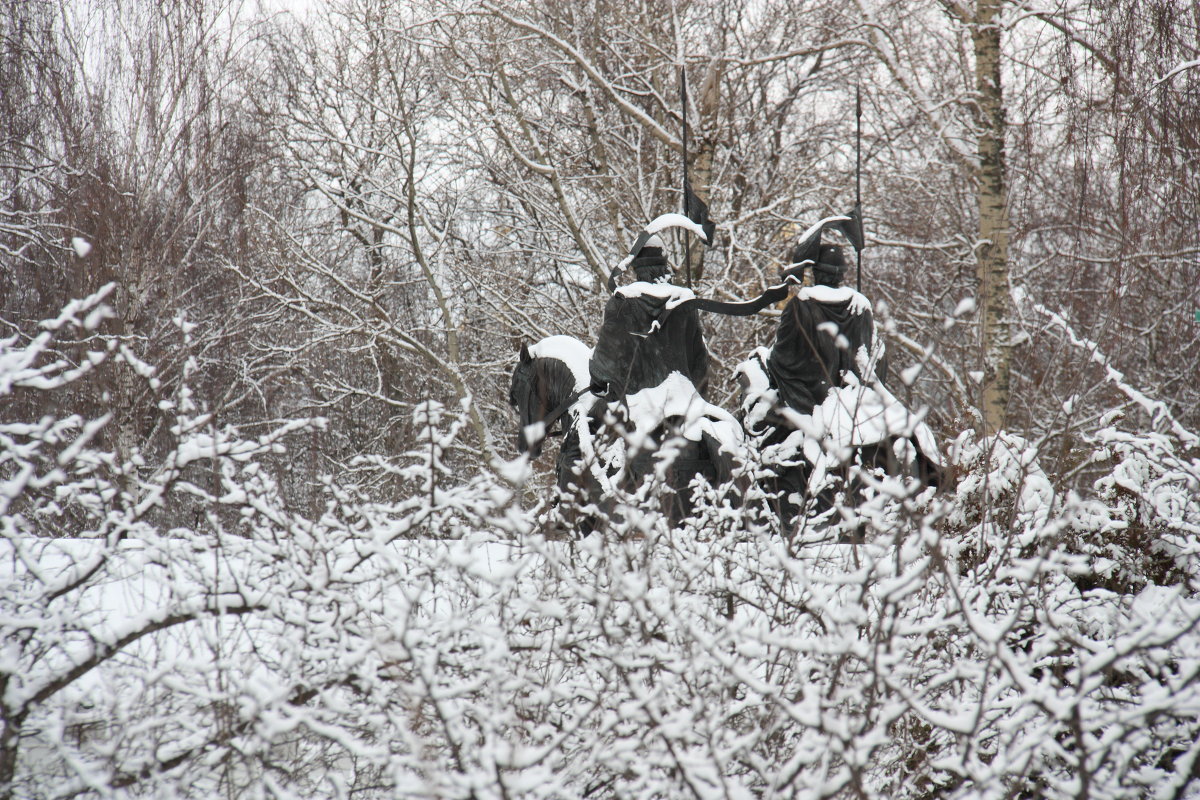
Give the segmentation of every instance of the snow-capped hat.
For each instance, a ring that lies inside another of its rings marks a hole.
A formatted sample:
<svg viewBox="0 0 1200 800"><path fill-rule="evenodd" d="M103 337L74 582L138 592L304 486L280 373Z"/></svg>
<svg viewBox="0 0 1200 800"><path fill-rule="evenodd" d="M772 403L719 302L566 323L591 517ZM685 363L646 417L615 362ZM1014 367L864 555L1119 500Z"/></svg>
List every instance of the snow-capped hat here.
<svg viewBox="0 0 1200 800"><path fill-rule="evenodd" d="M664 242L656 232L649 237L637 253L632 261L632 266L639 281L653 282L670 273L670 267L664 255Z"/></svg>
<svg viewBox="0 0 1200 800"><path fill-rule="evenodd" d="M843 249L837 245L821 244L821 234L828 221L826 220L810 229L807 235L792 248L790 260L794 266L784 274L790 274L798 277L805 267L811 266L815 283L837 287L840 283L847 267Z"/></svg>
<svg viewBox="0 0 1200 800"><path fill-rule="evenodd" d="M830 286L839 286L847 268L843 247L836 245L820 245L819 254L813 267L814 279L817 283Z"/></svg>
<svg viewBox="0 0 1200 800"><path fill-rule="evenodd" d="M683 228L692 232L706 242L710 242L712 230L706 230L705 226L695 222L680 213L670 213L661 215L650 222L638 236L628 254L610 273L608 281L608 290L615 293L617 286L617 276L631 264L637 267L639 258L662 258L664 244L658 232L670 228ZM638 280L653 280L669 273L670 269L663 257L661 267L653 277L643 277L647 269L638 272ZM643 262L642 267L648 267L647 262Z"/></svg>

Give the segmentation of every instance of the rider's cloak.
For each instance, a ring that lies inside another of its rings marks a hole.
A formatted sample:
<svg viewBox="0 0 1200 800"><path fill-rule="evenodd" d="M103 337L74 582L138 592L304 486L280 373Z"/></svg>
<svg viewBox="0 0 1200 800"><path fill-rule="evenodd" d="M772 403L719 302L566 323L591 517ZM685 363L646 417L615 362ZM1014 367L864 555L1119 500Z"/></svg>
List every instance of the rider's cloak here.
<svg viewBox="0 0 1200 800"><path fill-rule="evenodd" d="M695 297L690 290L667 283L653 283L638 281L618 289L606 303L602 326L589 364L593 391L611 401L662 384L672 372L679 372L690 381L703 397L707 383L708 355L697 310L688 301Z"/></svg>
<svg viewBox="0 0 1200 800"><path fill-rule="evenodd" d="M861 356L864 364L872 346L873 324L870 303L864 296L848 287L818 286L802 288L787 304L779 321L775 342L767 367L781 402L802 414L811 414L815 406L823 402L831 387L843 385L843 374L850 372L862 379L859 361ZM875 370L881 381L886 377L882 362Z"/></svg>

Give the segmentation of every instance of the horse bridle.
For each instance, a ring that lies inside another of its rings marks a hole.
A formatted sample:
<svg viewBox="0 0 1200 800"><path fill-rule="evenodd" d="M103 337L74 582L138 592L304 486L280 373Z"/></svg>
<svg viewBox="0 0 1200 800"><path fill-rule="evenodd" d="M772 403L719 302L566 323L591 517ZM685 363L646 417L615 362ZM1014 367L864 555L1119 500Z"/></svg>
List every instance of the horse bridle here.
<svg viewBox="0 0 1200 800"><path fill-rule="evenodd" d="M545 431L543 438L565 435L565 424L556 432L551 429L589 389L585 388L571 393L566 399L543 416L541 420ZM524 374L518 374L515 379L518 383L523 394L533 400L534 384L531 376Z"/></svg>
<svg viewBox="0 0 1200 800"><path fill-rule="evenodd" d="M552 429L555 423L559 421L580 398L589 391L588 387L577 391L568 396L560 405L554 408L543 420L546 432L544 435L547 437L554 435L565 435L565 423L560 429L558 434L553 433Z"/></svg>

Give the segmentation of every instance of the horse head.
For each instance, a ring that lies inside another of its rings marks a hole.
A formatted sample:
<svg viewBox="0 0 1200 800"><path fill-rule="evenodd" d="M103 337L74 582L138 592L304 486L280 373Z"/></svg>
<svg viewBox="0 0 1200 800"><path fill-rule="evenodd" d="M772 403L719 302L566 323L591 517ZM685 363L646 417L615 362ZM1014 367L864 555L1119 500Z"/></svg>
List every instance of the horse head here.
<svg viewBox="0 0 1200 800"><path fill-rule="evenodd" d="M535 360L531 355L526 344L522 343L518 362L511 379L509 402L518 415L518 428L516 440L517 451L522 454L529 452L533 460L540 456L542 445L542 438L531 441L527 433L532 425L543 421L551 409L543 380Z"/></svg>
<svg viewBox="0 0 1200 800"><path fill-rule="evenodd" d="M575 392L587 384L588 366L591 350L579 341L566 336L552 336L535 343L532 347L522 344L517 364L511 379L509 402L518 414L517 449L519 453L529 453L532 460L540 456L544 437L550 432L544 429L539 434L537 425L552 425L551 414Z"/></svg>

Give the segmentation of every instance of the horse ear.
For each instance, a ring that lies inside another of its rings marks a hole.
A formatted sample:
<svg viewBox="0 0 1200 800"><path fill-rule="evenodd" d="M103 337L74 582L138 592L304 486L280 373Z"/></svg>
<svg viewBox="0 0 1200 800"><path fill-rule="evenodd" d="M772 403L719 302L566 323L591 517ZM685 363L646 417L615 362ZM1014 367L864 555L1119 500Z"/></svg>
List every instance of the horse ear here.
<svg viewBox="0 0 1200 800"><path fill-rule="evenodd" d="M523 364L532 360L532 358L530 354L526 343L522 342L520 350L520 360Z"/></svg>

